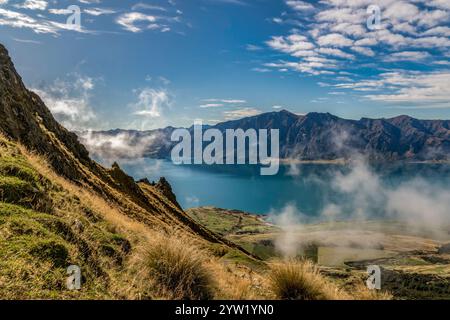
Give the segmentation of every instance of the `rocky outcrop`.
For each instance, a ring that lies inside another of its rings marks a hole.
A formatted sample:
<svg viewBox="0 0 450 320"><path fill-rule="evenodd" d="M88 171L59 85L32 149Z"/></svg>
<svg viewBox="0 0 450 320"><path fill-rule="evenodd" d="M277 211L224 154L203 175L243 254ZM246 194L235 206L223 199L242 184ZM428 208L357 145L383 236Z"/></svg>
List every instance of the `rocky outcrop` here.
<svg viewBox="0 0 450 320"><path fill-rule="evenodd" d="M57 122L38 95L26 89L21 78L16 71L7 51L5 47L0 44L0 117L1 121L0 130L4 135L25 145L31 149L46 155L57 172L73 180L78 180L82 178L79 172L67 158L66 152L70 153L85 165L92 166L89 154L85 147L79 143L76 135L68 131Z"/></svg>
<svg viewBox="0 0 450 320"><path fill-rule="evenodd" d="M173 192L172 188L168 181L163 177L161 177L159 181L156 183L155 187L170 201L178 208L181 210L182 209L177 200L176 196Z"/></svg>
<svg viewBox="0 0 450 320"><path fill-rule="evenodd" d="M450 243L448 243L443 245L438 249L438 253L441 254L450 254Z"/></svg>

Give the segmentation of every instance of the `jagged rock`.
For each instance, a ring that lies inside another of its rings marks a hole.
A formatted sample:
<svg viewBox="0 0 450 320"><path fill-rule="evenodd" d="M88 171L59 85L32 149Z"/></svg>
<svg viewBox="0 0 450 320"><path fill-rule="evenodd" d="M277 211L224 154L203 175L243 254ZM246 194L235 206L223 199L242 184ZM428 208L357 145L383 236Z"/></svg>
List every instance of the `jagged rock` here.
<svg viewBox="0 0 450 320"><path fill-rule="evenodd" d="M155 186L155 183L153 182L151 182L147 179L149 178L142 178L144 179L140 179L138 182L138 183L142 183L150 186Z"/></svg>
<svg viewBox="0 0 450 320"><path fill-rule="evenodd" d="M174 194L171 186L167 180L163 177L161 177L157 184L155 186L158 190L178 208L181 209L181 207L177 201L176 195Z"/></svg>
<svg viewBox="0 0 450 320"><path fill-rule="evenodd" d="M120 167L116 162L114 162L110 171L110 174L113 180L117 185L118 188L127 193L134 196L144 197L141 190L132 177L127 175Z"/></svg>

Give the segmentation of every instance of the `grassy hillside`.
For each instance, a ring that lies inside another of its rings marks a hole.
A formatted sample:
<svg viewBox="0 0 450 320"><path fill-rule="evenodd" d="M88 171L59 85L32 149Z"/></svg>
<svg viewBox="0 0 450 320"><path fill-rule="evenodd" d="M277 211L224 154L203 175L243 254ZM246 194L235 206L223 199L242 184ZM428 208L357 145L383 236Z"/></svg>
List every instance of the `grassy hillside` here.
<svg viewBox="0 0 450 320"><path fill-rule="evenodd" d="M233 284L242 282L241 276L249 272L249 268L238 263L227 267L220 257L232 251L238 258L257 263L254 259L246 255L235 246L231 247L215 238L213 233L201 228L208 237L203 237L181 222L190 220L177 217L170 202L157 190L148 185L143 186L143 194L152 193L147 199L150 205L157 209L138 220L129 216L129 209L140 207L129 198L116 192L114 201L106 199L93 190L74 183L55 173L44 158L28 151L22 146L0 135L0 257L0 297L8 299L48 298L67 299L176 298L189 298L178 291L188 292L192 289L187 283L182 289L166 287L164 278L160 279L157 272L151 267L154 262L161 260L172 250L171 265L195 263L195 269L182 268L188 283L199 269L205 274L207 295L196 294L192 298L235 298ZM81 266L83 281L82 291L70 291L66 289L66 268L73 264ZM178 256L183 252L192 252L188 257ZM157 267L158 271L164 273L164 267ZM252 286L251 282L244 281L243 285ZM175 242L179 250L172 248ZM122 208L116 201L127 206ZM154 253L148 248L156 248Z"/></svg>

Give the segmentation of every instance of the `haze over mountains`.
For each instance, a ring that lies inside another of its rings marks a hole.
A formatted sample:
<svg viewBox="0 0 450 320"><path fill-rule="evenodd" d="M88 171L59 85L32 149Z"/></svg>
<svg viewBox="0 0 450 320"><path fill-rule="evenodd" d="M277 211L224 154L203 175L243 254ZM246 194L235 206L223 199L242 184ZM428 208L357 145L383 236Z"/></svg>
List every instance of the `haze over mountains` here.
<svg viewBox="0 0 450 320"><path fill-rule="evenodd" d="M395 160L418 161L449 161L450 149L450 120L420 120L405 115L387 119L373 119L363 118L359 120L353 120L343 119L328 113L311 113L304 115L298 115L285 110L267 113L251 117L221 123L207 128L215 128L223 132L227 129L280 129L280 159L317 160L327 160L348 159L357 154L365 155L368 159L376 161L391 161ZM175 128L167 127L162 129L147 131L123 130L119 129L107 131L89 132L79 133L82 141L94 155L102 158L117 157L138 157L169 158L171 150L175 143L171 142L170 137Z"/></svg>

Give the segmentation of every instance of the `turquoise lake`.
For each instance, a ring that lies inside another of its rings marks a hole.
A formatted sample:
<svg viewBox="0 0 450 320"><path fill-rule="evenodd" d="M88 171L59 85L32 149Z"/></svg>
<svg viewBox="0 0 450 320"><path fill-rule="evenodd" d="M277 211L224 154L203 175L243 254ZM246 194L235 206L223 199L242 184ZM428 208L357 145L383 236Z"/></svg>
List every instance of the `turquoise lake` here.
<svg viewBox="0 0 450 320"><path fill-rule="evenodd" d="M236 209L258 214L266 214L280 211L288 204L295 206L304 215L312 218L318 217L329 209L338 206L342 212L353 212L362 206L365 214L372 216L384 216L384 191L414 185L418 188L425 188L424 192L431 192L431 189L450 194L450 165L436 164L403 164L357 168L341 165L320 164L284 165L276 176L260 176L258 166L176 166L168 161L148 159L134 162L118 161L122 168L137 180L145 177L153 181L163 176L170 182L179 202L183 208L202 206L212 206L230 209ZM341 190L347 188L346 184L350 184L349 190ZM351 185L357 179L356 185Z"/></svg>

